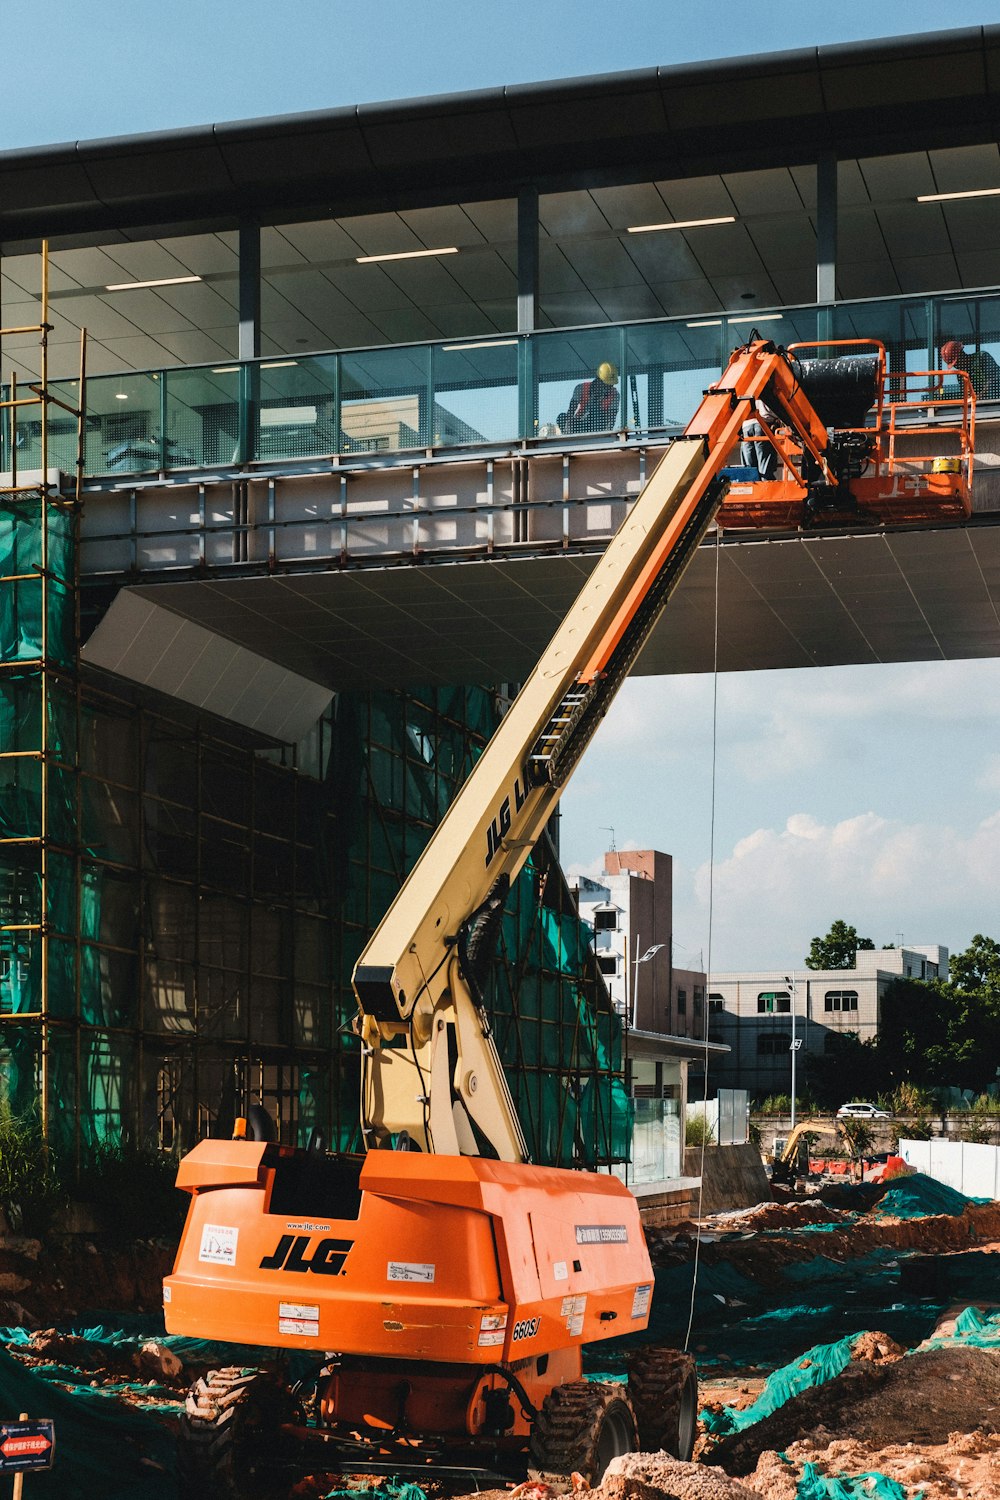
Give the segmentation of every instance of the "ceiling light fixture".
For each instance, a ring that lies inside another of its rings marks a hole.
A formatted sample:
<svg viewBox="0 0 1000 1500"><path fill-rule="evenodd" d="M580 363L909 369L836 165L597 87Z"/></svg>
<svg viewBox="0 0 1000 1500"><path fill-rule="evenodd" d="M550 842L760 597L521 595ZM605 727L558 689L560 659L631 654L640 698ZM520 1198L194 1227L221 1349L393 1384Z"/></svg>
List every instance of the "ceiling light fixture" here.
<svg viewBox="0 0 1000 1500"><path fill-rule="evenodd" d="M238 365L234 366L212 368L211 374L218 375L233 373L237 373L240 367Z"/></svg>
<svg viewBox="0 0 1000 1500"><path fill-rule="evenodd" d="M285 360L287 361L273 362L262 364L261 368L264 370L269 370L285 368L296 367L299 362L294 360Z"/></svg>
<svg viewBox="0 0 1000 1500"><path fill-rule="evenodd" d="M756 314L745 316L730 318L729 321L732 324L754 324L762 322L779 321L783 321L783 315L775 313L773 314Z"/></svg>
<svg viewBox="0 0 1000 1500"><path fill-rule="evenodd" d="M680 230L697 227L701 227L732 223L736 222L736 215L723 216L634 226L627 226L627 232L631 234L653 232L665 230Z"/></svg>
<svg viewBox="0 0 1000 1500"><path fill-rule="evenodd" d="M516 346L518 340L511 338L507 339L491 340L442 346L442 352L459 352Z"/></svg>
<svg viewBox="0 0 1000 1500"><path fill-rule="evenodd" d="M459 253L459 247L453 246L429 249L361 256L356 257L356 263L361 264L438 256Z"/></svg>
<svg viewBox="0 0 1000 1500"><path fill-rule="evenodd" d="M125 393L115 393L115 399L120 401L124 401L128 399L128 395Z"/></svg>
<svg viewBox="0 0 1000 1500"><path fill-rule="evenodd" d="M916 202L936 202L992 196L1000 196L1000 187L953 192L946 192L922 195L917 195Z"/></svg>
<svg viewBox="0 0 1000 1500"><path fill-rule="evenodd" d="M689 322L685 325L689 328L698 328L719 327L722 323L722 319L709 319L709 320Z"/></svg>
<svg viewBox="0 0 1000 1500"><path fill-rule="evenodd" d="M131 281L115 284L108 284L104 287L106 292L115 292L138 289L146 289L200 282L204 279L200 275L191 274L182 276L156 279Z"/></svg>

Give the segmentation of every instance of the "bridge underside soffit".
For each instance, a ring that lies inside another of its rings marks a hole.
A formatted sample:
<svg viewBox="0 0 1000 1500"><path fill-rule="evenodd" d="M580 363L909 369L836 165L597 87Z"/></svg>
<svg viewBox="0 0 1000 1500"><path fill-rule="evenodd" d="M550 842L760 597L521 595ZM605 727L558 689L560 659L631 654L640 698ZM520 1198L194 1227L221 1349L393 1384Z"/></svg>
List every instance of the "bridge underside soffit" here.
<svg viewBox="0 0 1000 1500"><path fill-rule="evenodd" d="M114 629L113 658L99 663L135 681L149 681L150 630L129 636L136 606L156 607L157 621L187 622L327 690L516 681L528 675L596 560L566 554L557 557L430 563L265 577L147 584L122 590L93 638ZM718 550L719 668L726 671L1000 656L1000 526L992 521L958 528L858 535L801 535L781 539L725 542ZM637 673L651 675L703 672L713 669L717 551L711 539L704 544L638 662Z"/></svg>

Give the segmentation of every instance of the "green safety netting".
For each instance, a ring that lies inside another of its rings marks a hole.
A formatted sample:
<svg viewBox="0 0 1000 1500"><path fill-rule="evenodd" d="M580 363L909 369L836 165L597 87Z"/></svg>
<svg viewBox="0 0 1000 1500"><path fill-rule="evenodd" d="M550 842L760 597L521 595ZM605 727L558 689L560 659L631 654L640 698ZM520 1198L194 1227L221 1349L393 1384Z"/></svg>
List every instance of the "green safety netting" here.
<svg viewBox="0 0 1000 1500"><path fill-rule="evenodd" d="M1000 1297L1000 1257L973 1251L936 1260L934 1287L929 1291L919 1280L914 1288L901 1283L902 1267L919 1253L878 1248L843 1262L822 1255L783 1264L779 1283L769 1274L756 1281L726 1262L700 1262L695 1293L692 1350L703 1371L773 1370L793 1361L805 1345L829 1344L850 1336L859 1326L878 1329L906 1347L925 1339L943 1310L963 1298ZM685 1340L692 1295L693 1266L689 1263L656 1268L650 1322L647 1331L587 1347L584 1356L586 1372L595 1378L614 1378L622 1371L629 1348L648 1342L681 1348Z"/></svg>
<svg viewBox="0 0 1000 1500"><path fill-rule="evenodd" d="M703 1411L700 1416L708 1431L720 1435L741 1431L775 1412L793 1397L810 1388L824 1384L841 1373L850 1362L853 1344L862 1334L856 1332L831 1344L817 1345L769 1376L760 1394L750 1407L740 1410L726 1406L718 1411Z"/></svg>
<svg viewBox="0 0 1000 1500"><path fill-rule="evenodd" d="M924 1174L918 1173L891 1179L872 1212L877 1216L910 1219L941 1214L960 1216L969 1204L980 1204L993 1201L987 1198L972 1198Z"/></svg>
<svg viewBox="0 0 1000 1500"><path fill-rule="evenodd" d="M953 1331L936 1335L924 1342L922 1348L938 1348L962 1346L970 1346L995 1350L1000 1349L1000 1311L986 1312L975 1306L968 1306L956 1318Z"/></svg>
<svg viewBox="0 0 1000 1500"><path fill-rule="evenodd" d="M332 1489L325 1492L321 1500L364 1500L367 1496L372 1500L428 1500L425 1492L418 1484L397 1480L389 1480L371 1488L359 1487L348 1489Z"/></svg>
<svg viewBox="0 0 1000 1500"><path fill-rule="evenodd" d="M47 601L46 642L48 658L65 666L73 665L75 648L73 579L74 575L73 543L74 517L69 509L49 503L44 526L41 495L13 497L9 492L0 496L0 625L0 662L38 659L42 650L43 600Z"/></svg>
<svg viewBox="0 0 1000 1500"><path fill-rule="evenodd" d="M506 906L498 952L487 992L494 1033L533 1160L546 1165L597 1165L629 1159L633 1110L621 1077L621 1022L607 1003L590 948L590 931L578 915L559 866L542 850L515 882ZM341 809L330 854L341 918L338 963L342 1026L355 1014L349 978L369 932L391 902L500 719L493 696L484 690L439 688L402 694L344 695L338 700L330 773L339 788ZM340 1072L341 1147L356 1144L357 1079L353 1039L343 1034L340 1047L347 1064Z"/></svg>
<svg viewBox="0 0 1000 1500"><path fill-rule="evenodd" d="M910 1492L896 1481L877 1471L870 1471L852 1477L844 1476L823 1476L813 1463L806 1463L796 1489L795 1500L921 1500L924 1491Z"/></svg>
<svg viewBox="0 0 1000 1500"><path fill-rule="evenodd" d="M5 1350L0 1350L0 1411L14 1417L23 1412L33 1418L54 1420L55 1452L52 1470L32 1472L25 1484L32 1496L50 1495L61 1500L134 1500L139 1493L147 1500L176 1500L176 1481L174 1475L174 1436L171 1424L155 1412L126 1406L115 1399L121 1390L75 1383L69 1391L26 1368Z"/></svg>
<svg viewBox="0 0 1000 1500"><path fill-rule="evenodd" d="M236 1113L235 1066L252 1073L265 1048L286 1047L287 1093L301 1143L317 1125L333 1147L358 1150L358 1044L349 1027L356 1009L349 981L356 958L499 721L497 702L488 691L463 687L340 696L319 740L327 748L305 776L200 737L145 710L141 725L125 706L84 698L78 717L74 692L50 675L46 680L47 725L41 725L42 671L30 663L41 637L31 578L24 584L2 576L3 568L30 568L41 541L38 519L0 514L0 662L25 662L21 677L0 680L0 744L26 751L25 758L0 761L0 837L31 842L0 845L0 1104L20 1117L35 1112L44 1072L51 1142L85 1159L106 1140L151 1138L166 1092L174 1115L174 1144L192 1145L196 1120ZM526 869L511 892L490 991L497 1041L536 1162L596 1166L629 1159L633 1112L621 1076L621 1026L608 1001L582 924L557 864L546 857ZM49 532L57 579L70 572L68 522L62 516ZM49 751L45 816L49 842L44 883L41 864L42 788L38 750ZM74 622L72 595L57 595L68 629ZM157 1075L159 1047L167 1055L166 1078Z"/></svg>

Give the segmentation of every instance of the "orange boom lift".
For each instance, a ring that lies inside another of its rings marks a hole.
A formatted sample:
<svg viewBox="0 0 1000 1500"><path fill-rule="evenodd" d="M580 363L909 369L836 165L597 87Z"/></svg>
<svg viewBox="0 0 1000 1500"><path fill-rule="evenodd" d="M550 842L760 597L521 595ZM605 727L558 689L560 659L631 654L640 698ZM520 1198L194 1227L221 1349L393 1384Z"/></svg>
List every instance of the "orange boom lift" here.
<svg viewBox="0 0 1000 1500"><path fill-rule="evenodd" d="M614 1176L532 1165L494 1042L483 993L506 895L551 816L566 781L714 517L724 524L773 525L775 508L827 514L892 518L895 445L893 422L884 430L884 353L809 362L757 339L738 350L680 438L671 444L362 954L354 974L361 1054L362 1155L330 1153L317 1138L305 1149L277 1143L270 1118L255 1104L235 1140L204 1140L181 1161L177 1182L192 1198L173 1273L163 1283L169 1332L308 1353L315 1363L309 1385L292 1390L274 1370L231 1366L212 1371L191 1389L181 1423L181 1492L227 1500L266 1489L269 1465L288 1456L327 1469L349 1454L414 1461L449 1457L599 1480L611 1457L638 1447L691 1456L697 1392L692 1358L655 1347L632 1356L627 1385L582 1380L582 1345L646 1329L654 1281L635 1198ZM964 392L962 418L947 430L960 461L938 474L929 460L908 460L905 493L910 517L934 507L965 515L969 506L972 396ZM760 399L772 414L767 429L785 467L782 481L747 485L728 503L723 467ZM822 409L839 401L840 430ZM861 483L870 468L878 491Z"/></svg>

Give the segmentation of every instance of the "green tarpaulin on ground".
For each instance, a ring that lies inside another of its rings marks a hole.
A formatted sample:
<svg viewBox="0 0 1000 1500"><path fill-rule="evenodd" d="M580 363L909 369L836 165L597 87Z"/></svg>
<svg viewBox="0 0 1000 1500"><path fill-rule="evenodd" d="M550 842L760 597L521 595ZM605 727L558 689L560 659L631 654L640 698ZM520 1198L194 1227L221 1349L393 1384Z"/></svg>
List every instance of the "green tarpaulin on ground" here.
<svg viewBox="0 0 1000 1500"><path fill-rule="evenodd" d="M769 1376L757 1400L750 1406L741 1410L725 1407L718 1411L703 1411L700 1416L708 1431L720 1435L741 1431L781 1408L788 1400L806 1390L825 1383L837 1376L850 1363L852 1347L861 1332L856 1332L831 1344L817 1345Z"/></svg>
<svg viewBox="0 0 1000 1500"><path fill-rule="evenodd" d="M807 1462L796 1490L796 1500L921 1500L922 1491L910 1496L905 1488L887 1476L876 1471L867 1472L853 1477L840 1476L834 1477L821 1475L813 1464Z"/></svg>

